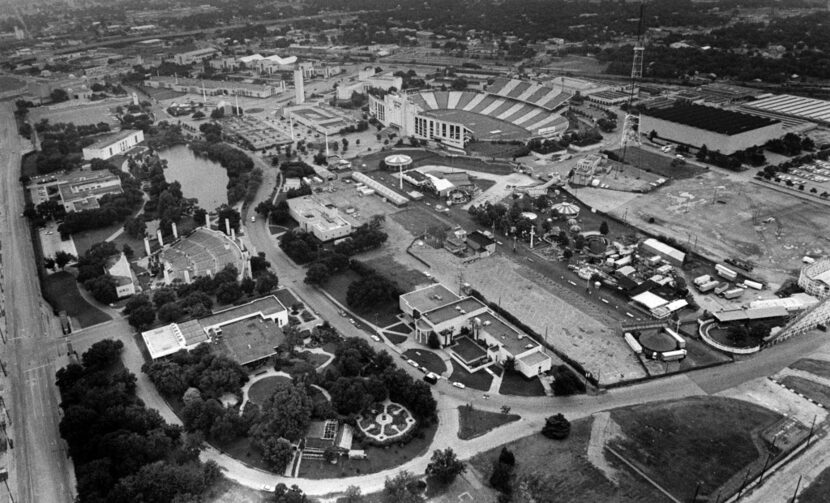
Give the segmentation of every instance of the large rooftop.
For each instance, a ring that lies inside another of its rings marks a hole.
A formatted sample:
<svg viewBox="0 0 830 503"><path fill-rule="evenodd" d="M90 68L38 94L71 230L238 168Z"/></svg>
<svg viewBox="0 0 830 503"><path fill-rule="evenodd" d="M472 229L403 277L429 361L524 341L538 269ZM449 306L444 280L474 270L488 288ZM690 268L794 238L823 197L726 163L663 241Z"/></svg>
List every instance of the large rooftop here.
<svg viewBox="0 0 830 503"><path fill-rule="evenodd" d="M222 326L222 334L217 336L215 340L217 350L232 358L243 365L259 361L276 353L276 347L283 343L285 339L284 333L276 323L260 318L247 318Z"/></svg>
<svg viewBox="0 0 830 503"><path fill-rule="evenodd" d="M424 313L459 300L460 297L439 283L437 283L403 295L400 297L414 309L418 310L419 312Z"/></svg>
<svg viewBox="0 0 830 503"><path fill-rule="evenodd" d="M476 299L472 297L467 297L422 314L433 324L439 324L473 311L479 309L487 307Z"/></svg>
<svg viewBox="0 0 830 503"><path fill-rule="evenodd" d="M257 315L264 318L271 317L287 309L273 294L242 305L229 308L215 313L210 316L199 320L200 324L205 328L219 326L223 328L232 321Z"/></svg>
<svg viewBox="0 0 830 503"><path fill-rule="evenodd" d="M745 107L769 112L778 113L825 124L830 124L830 101L816 99L790 95L777 95L744 104Z"/></svg>
<svg viewBox="0 0 830 503"><path fill-rule="evenodd" d="M134 134L139 132L138 130L126 129L113 134L102 137L86 148L91 149L100 149L111 145L127 138Z"/></svg>
<svg viewBox="0 0 830 503"><path fill-rule="evenodd" d="M481 330L486 332L501 343L506 351L515 356L517 356L540 345L533 339L527 335L511 327L498 317L489 312L478 316L482 323Z"/></svg>
<svg viewBox="0 0 830 503"><path fill-rule="evenodd" d="M779 123L779 121L767 118L712 107L693 104L676 104L672 107L645 110L642 114L648 116L700 129L730 136L758 129Z"/></svg>

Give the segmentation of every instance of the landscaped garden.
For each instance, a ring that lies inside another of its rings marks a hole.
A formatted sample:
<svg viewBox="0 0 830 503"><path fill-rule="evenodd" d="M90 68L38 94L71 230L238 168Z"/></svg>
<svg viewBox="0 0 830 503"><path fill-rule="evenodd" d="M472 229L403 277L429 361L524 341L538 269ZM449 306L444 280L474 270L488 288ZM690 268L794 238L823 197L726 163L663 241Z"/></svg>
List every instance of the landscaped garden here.
<svg viewBox="0 0 830 503"><path fill-rule="evenodd" d="M506 395L527 396L546 396L544 387L539 378L535 377L529 379L525 377L517 371L505 370L502 375L502 381L499 393Z"/></svg>
<svg viewBox="0 0 830 503"><path fill-rule="evenodd" d="M387 400L381 403L376 403L362 413L357 420L356 424L367 438L380 444L394 442L402 438L416 426L416 421L412 415L405 407Z"/></svg>

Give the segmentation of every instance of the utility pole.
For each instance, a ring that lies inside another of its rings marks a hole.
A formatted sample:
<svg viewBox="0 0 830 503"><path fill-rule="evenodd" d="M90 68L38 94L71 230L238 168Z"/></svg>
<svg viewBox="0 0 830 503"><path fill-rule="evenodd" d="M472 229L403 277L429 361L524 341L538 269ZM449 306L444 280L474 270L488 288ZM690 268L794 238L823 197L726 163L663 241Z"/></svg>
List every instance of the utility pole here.
<svg viewBox="0 0 830 503"><path fill-rule="evenodd" d="M791 503L795 503L800 485L803 475L800 475L794 492L791 501Z"/></svg>

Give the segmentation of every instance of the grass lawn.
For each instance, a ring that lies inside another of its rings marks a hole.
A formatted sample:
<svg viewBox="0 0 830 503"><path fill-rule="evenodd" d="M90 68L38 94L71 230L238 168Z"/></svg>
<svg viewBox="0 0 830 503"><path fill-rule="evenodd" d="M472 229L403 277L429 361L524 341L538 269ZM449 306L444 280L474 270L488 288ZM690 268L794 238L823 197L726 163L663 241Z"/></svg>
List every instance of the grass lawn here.
<svg viewBox="0 0 830 503"><path fill-rule="evenodd" d="M302 304L288 289L282 288L273 293L283 305L290 309L295 305L300 305Z"/></svg>
<svg viewBox="0 0 830 503"><path fill-rule="evenodd" d="M757 465L767 455L761 435L762 431L783 417L775 412L745 401L715 397L694 397L688 399L621 408L611 411L611 417L620 427L626 438L612 442L615 450L677 498L685 501L695 492L697 483L701 483L700 494L713 495L735 476L743 477L748 465ZM725 490L721 496L729 497L729 491Z"/></svg>
<svg viewBox="0 0 830 503"><path fill-rule="evenodd" d="M545 390L539 378L535 377L531 379L527 379L521 374L515 371L511 372L505 371L502 376L502 381L499 392L505 395L528 396L546 396Z"/></svg>
<svg viewBox="0 0 830 503"><path fill-rule="evenodd" d="M396 345L398 345L406 341L409 337L390 332L386 331L388 332L384 332L385 337L391 342Z"/></svg>
<svg viewBox="0 0 830 503"><path fill-rule="evenodd" d="M470 373L459 365L455 364L453 366L453 372L448 379L453 382L459 382L470 388L486 392L489 391L493 378L493 376L485 370L480 370L475 373Z"/></svg>
<svg viewBox="0 0 830 503"><path fill-rule="evenodd" d="M29 176L30 178L39 175L36 164L39 154L39 153L34 152L25 155L22 157L21 170L21 175Z"/></svg>
<svg viewBox="0 0 830 503"><path fill-rule="evenodd" d="M406 267L394 260L392 256L387 255L362 262L373 269L379 274L397 283L399 287L405 291L410 291L419 285L430 282L423 272ZM391 216L396 220L399 212ZM397 319L391 321L394 323Z"/></svg>
<svg viewBox="0 0 830 503"><path fill-rule="evenodd" d="M542 481L538 489L541 494L534 491L537 501L562 503L577 502L608 503L655 503L667 501L664 496L636 476L625 472L621 472L619 485L612 484L587 458L587 445L591 434L592 417L573 421L570 435L565 441L554 441L536 433L503 445L513 452L516 458L514 473L517 477L536 476ZM483 477L486 485L502 447L500 446L472 457L470 463Z"/></svg>
<svg viewBox="0 0 830 503"><path fill-rule="evenodd" d="M468 440L485 434L498 427L520 419L520 416L515 414L505 414L487 411L483 411L465 406L459 406L459 428L458 437L463 440Z"/></svg>
<svg viewBox="0 0 830 503"><path fill-rule="evenodd" d="M786 386L826 407L830 407L830 388L822 384L797 376L786 376L780 379L780 382Z"/></svg>
<svg viewBox="0 0 830 503"><path fill-rule="evenodd" d="M405 228L408 232L414 236L422 236L427 230L435 228L442 229L447 231L451 228L444 221L439 219L435 214L419 207L414 207L396 212L390 216L393 220ZM420 272L420 278L415 279L420 283L427 281L426 277Z"/></svg>
<svg viewBox="0 0 830 503"><path fill-rule="evenodd" d="M806 359L801 359L789 366L791 368L808 372L820 377L830 379L830 362L816 359L804 358Z"/></svg>
<svg viewBox="0 0 830 503"><path fill-rule="evenodd" d="M368 458L364 460L350 460L342 457L338 459L338 463L333 465L322 460L305 459L300 463L299 477L316 479L337 478L374 473L402 465L410 460L423 454L429 449L438 425L433 425L422 430L408 443L404 446L394 445L383 448L368 446L361 447L359 442L355 442L353 449L365 449Z"/></svg>
<svg viewBox="0 0 830 503"><path fill-rule="evenodd" d="M827 500L830 493L830 468L825 468L812 482L811 484L798 495L797 501L800 503L825 503Z"/></svg>
<svg viewBox="0 0 830 503"><path fill-rule="evenodd" d="M287 383L291 383L291 379L284 376L270 376L254 382L249 389L247 394L250 401L260 405L264 404L267 399L276 391L281 384Z"/></svg>
<svg viewBox="0 0 830 503"><path fill-rule="evenodd" d="M625 162L639 168L667 178L678 179L692 178L707 171L704 169L688 163L672 168L671 163L674 159L673 157L660 155L635 147L627 149L625 156ZM616 150L615 154L622 155L622 151Z"/></svg>
<svg viewBox="0 0 830 503"><path fill-rule="evenodd" d="M326 355L318 353L306 352L299 352L298 355L304 359L310 364L317 368L319 367L328 361L330 357Z"/></svg>
<svg viewBox="0 0 830 503"><path fill-rule="evenodd" d="M44 279L42 287L44 296L56 311L65 310L69 316L75 320L83 327L88 327L111 320L109 315L90 304L81 296L74 276L68 272L62 271L48 276Z"/></svg>
<svg viewBox="0 0 830 503"><path fill-rule="evenodd" d="M446 364L443 361L437 354L431 351L423 349L409 349L403 353L404 356L415 361L420 365L437 374L441 374L447 370Z"/></svg>
<svg viewBox="0 0 830 503"><path fill-rule="evenodd" d="M71 235L78 252L81 255L93 245L103 241L123 227L123 223L117 223L106 227L77 233ZM122 249L124 244L128 244L133 249L135 259L146 256L143 240L131 238L130 236L122 232L117 238L113 240L118 248Z"/></svg>

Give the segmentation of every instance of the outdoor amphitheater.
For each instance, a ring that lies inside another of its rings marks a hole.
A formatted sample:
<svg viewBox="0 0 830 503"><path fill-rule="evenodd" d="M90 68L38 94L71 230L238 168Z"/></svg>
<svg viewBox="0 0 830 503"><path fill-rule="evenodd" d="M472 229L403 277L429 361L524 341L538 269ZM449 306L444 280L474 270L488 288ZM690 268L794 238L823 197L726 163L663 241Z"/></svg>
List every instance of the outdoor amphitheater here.
<svg viewBox="0 0 830 503"><path fill-rule="evenodd" d="M514 79L498 78L484 92L468 91L431 91L412 94L408 97L422 111L421 115L451 122L461 123L471 130L475 138L481 140L502 140L525 139L529 136L539 135L553 128L563 131L567 128L568 120L556 112L564 106L572 94L561 89Z"/></svg>
<svg viewBox="0 0 830 503"><path fill-rule="evenodd" d="M245 260L243 254L239 246L221 232L201 228L197 228L194 232L175 242L161 251L161 261L164 265L164 271L165 283L169 284L176 280L188 283L197 277L206 275L213 276L229 264L236 267L240 274L244 274Z"/></svg>

